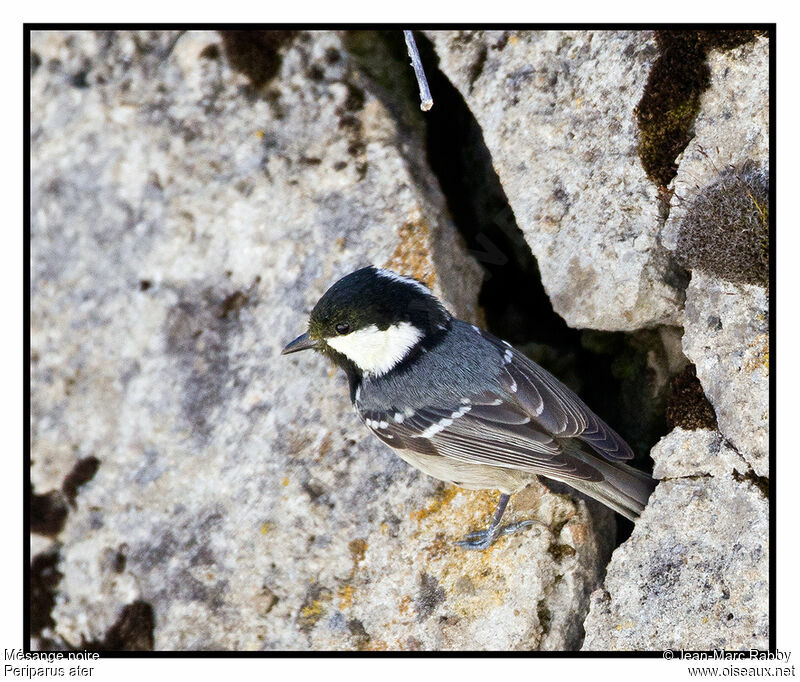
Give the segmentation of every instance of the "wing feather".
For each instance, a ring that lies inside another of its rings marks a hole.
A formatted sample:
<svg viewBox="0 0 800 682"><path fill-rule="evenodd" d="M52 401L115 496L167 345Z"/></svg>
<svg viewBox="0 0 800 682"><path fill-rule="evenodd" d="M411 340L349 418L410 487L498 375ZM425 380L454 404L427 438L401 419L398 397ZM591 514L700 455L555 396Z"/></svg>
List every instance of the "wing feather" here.
<svg viewBox="0 0 800 682"><path fill-rule="evenodd" d="M509 360L503 368L502 383L509 396L545 430L557 438L577 438L586 443L599 454L612 461L632 459L634 455L629 445L573 392L545 370L534 363L520 352L509 348L495 338Z"/></svg>
<svg viewBox="0 0 800 682"><path fill-rule="evenodd" d="M379 438L392 447L408 449L426 454L437 454L468 463L483 464L524 470L544 475L593 481L602 480L602 476L593 467L577 458L565 454L558 442L538 428L528 416L501 403L497 405L478 405L480 412L473 415L473 405L464 404L447 409L428 407L416 410L409 416L398 410L382 412L372 411L364 414L366 424ZM394 417L399 414L404 414L401 422Z"/></svg>
<svg viewBox="0 0 800 682"><path fill-rule="evenodd" d="M634 453L621 437L583 403L578 396L545 370L505 343L485 332L481 335L498 348L504 361L496 389L464 397L459 404L366 411L360 413L367 426L384 442L394 448L411 450L419 453L445 456L464 462L491 465L523 470L564 480L603 481L604 477L590 458L582 457L575 441L571 447L563 447L568 439L583 441L600 455L611 461L632 459Z"/></svg>

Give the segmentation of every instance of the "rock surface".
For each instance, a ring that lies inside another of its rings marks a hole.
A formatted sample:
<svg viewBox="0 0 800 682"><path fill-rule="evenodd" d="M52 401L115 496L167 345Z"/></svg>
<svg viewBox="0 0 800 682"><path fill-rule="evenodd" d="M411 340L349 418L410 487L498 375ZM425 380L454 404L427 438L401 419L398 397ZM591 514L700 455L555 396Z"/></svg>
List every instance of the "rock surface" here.
<svg viewBox="0 0 800 682"><path fill-rule="evenodd" d="M586 635L583 650L724 649L728 650L767 649L769 633L769 593L768 500L759 488L739 475L743 464L737 454L727 447L713 431L684 431L676 428L653 449L652 455L662 476L676 476L660 482L630 538L613 553L603 588L593 593L590 613L585 623Z"/></svg>
<svg viewBox="0 0 800 682"><path fill-rule="evenodd" d="M716 412L720 429L753 468L758 476L769 476L769 337L768 294L762 286L727 282L695 270L686 293L686 314L683 344L685 354L697 367L697 375ZM696 137L683 153L673 185L675 190L668 219L664 227L663 242L670 249L676 249L680 224L693 198L718 180L722 171L728 167L737 167L748 161L767 166L769 158L769 42L767 38L758 38L734 50L710 52L711 85L702 98L700 111L695 124Z"/></svg>
<svg viewBox="0 0 800 682"><path fill-rule="evenodd" d="M544 286L556 311L572 327L627 331L664 324L680 324L681 294L671 283L668 256L657 240L662 227L656 185L647 178L637 153L638 131L634 110L642 94L657 48L650 32L532 31L429 31L444 72L460 91L479 123L517 222L538 261Z"/></svg>
<svg viewBox="0 0 800 682"><path fill-rule="evenodd" d="M651 452L654 462L653 476L661 480L697 476L745 475L750 472L750 468L740 455L726 443L718 431L709 429L689 430L677 427L667 436L661 439Z"/></svg>
<svg viewBox="0 0 800 682"><path fill-rule="evenodd" d="M684 353L696 365L697 373L706 395L714 407L721 432L725 435L759 476L769 476L769 317L767 292L760 286L724 282L695 270L686 294L686 315L683 342Z"/></svg>
<svg viewBox="0 0 800 682"><path fill-rule="evenodd" d="M535 486L515 497L510 518L535 517L542 525L500 541L489 552L466 554L451 543L466 531L488 522L495 496L446 488L411 469L365 432L347 403L345 381L316 356L279 357L281 346L303 330L307 311L333 280L368 261L387 265L429 281L460 317L475 319L480 271L462 248L415 131L402 131L352 67L335 33L302 33L276 47L260 90L228 66L215 33L37 33L32 34L31 475L36 493L59 489L77 461L96 456L100 468L78 493L58 538L60 579L47 640L73 646L102 641L120 648L123 622L152 623L135 644L163 649L560 649L580 646L582 616L606 563L614 528L610 513Z"/></svg>
<svg viewBox="0 0 800 682"><path fill-rule="evenodd" d="M679 226L693 197L705 188L714 183L725 168L739 165L748 160L767 165L769 157L769 40L763 36L732 50L711 50L708 61L711 72L711 84L701 97L700 111L695 121L695 136L679 158L678 171L672 185L675 191L671 201L669 216L664 226L662 241L665 247L674 251L677 245Z"/></svg>
<svg viewBox="0 0 800 682"><path fill-rule="evenodd" d="M676 649L766 649L769 638L769 502L767 498L769 467L769 340L768 293L762 286L729 282L694 269L686 292L683 347L716 414L719 430L686 431L677 427L652 449L655 476L662 479L630 539L614 552L603 588L593 593L584 646L585 650ZM723 169L751 161L762 167L768 160L768 40L760 38L733 50L710 52L711 86L703 95L695 126L696 136L680 159L669 216L662 237L665 247L677 249L679 228L694 197L718 180Z"/></svg>
<svg viewBox="0 0 800 682"><path fill-rule="evenodd" d="M671 252L687 201L714 181L726 164L767 161L767 40L709 54L712 78L695 126L697 136L681 157L666 225L654 184L646 178L637 154L636 106L657 52L650 32L429 32L443 70L461 92L480 125L518 224L535 255L554 308L572 327L645 332L663 336L667 357L640 370L661 386L690 359L716 414L719 430L674 430L652 449L656 476L662 479L631 537L612 555L614 521L608 510L534 485L513 499L508 519L534 518L540 523L482 553L467 553L451 544L465 531L486 525L497 498L441 485L405 465L363 429L347 402L345 381L314 356L279 357L280 347L303 330L307 312L331 281L370 261L424 279L463 319L478 320L481 271L463 246L427 161L421 122L393 109L385 88L357 59L370 59L370 32L348 33L264 32L211 32L33 33L31 41L31 475L34 494L53 515L31 538L32 566L42 566L39 612L41 645L103 648L321 650L766 648L768 637L768 294L763 287L727 282L695 270L685 292L671 273Z"/></svg>

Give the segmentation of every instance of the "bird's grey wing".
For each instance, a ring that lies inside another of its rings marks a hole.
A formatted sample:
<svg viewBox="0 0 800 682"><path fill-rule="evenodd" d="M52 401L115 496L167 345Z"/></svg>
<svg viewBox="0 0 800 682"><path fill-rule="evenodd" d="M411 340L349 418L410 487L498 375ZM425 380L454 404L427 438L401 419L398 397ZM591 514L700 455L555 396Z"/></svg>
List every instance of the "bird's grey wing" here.
<svg viewBox="0 0 800 682"><path fill-rule="evenodd" d="M504 401L497 393L486 392L478 396L472 396L457 405L418 408L414 410L367 411L361 414L367 426L383 441L394 448L406 449L425 454L440 455L464 462L517 469L562 479L575 479L589 481L603 481L602 475L586 461L564 451L558 441L544 431L520 408Z"/></svg>
<svg viewBox="0 0 800 682"><path fill-rule="evenodd" d="M616 461L632 459L634 455L629 445L609 426L601 419L573 392L545 370L508 344L482 331L483 336L499 348L503 354L500 382L510 399L514 401L538 424L547 432L556 438L576 438L586 443L599 454L611 461Z"/></svg>

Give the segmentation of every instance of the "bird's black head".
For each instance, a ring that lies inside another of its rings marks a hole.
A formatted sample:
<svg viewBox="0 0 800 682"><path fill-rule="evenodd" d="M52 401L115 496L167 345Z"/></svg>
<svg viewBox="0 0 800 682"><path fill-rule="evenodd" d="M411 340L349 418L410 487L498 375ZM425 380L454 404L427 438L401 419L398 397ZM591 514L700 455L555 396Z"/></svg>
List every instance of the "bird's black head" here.
<svg viewBox="0 0 800 682"><path fill-rule="evenodd" d="M414 279L371 266L351 273L340 279L325 293L312 310L309 322L309 331L288 345L283 352L288 353L308 348L313 348L327 355L351 375L369 374L379 376L392 370L416 348L446 331L451 326L451 316L426 286Z"/></svg>

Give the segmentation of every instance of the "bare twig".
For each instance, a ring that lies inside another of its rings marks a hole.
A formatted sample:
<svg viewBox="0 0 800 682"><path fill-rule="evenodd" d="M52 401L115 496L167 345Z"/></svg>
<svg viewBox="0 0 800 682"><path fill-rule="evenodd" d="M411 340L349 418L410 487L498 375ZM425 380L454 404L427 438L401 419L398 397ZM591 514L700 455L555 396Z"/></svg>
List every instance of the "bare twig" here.
<svg viewBox="0 0 800 682"><path fill-rule="evenodd" d="M426 111L430 110L433 105L433 101L424 71L421 62L419 54L412 31L408 30L403 30L404 35L407 48L419 87L420 99L420 106L421 110Z"/></svg>

